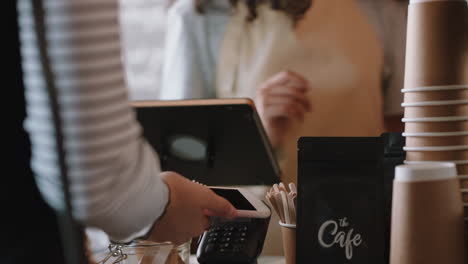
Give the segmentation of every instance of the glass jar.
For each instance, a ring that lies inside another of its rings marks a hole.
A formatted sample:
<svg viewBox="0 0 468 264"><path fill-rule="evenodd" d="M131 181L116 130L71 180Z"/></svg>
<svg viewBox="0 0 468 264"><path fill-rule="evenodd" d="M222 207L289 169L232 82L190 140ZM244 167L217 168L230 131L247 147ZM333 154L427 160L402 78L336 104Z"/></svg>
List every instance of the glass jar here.
<svg viewBox="0 0 468 264"><path fill-rule="evenodd" d="M102 252L93 256L93 258L97 264L109 264L113 263L124 264L189 264L190 252L190 248L191 240L181 245L177 246L169 242L159 243L148 241L139 241L128 245L122 245L110 244L107 252Z"/></svg>

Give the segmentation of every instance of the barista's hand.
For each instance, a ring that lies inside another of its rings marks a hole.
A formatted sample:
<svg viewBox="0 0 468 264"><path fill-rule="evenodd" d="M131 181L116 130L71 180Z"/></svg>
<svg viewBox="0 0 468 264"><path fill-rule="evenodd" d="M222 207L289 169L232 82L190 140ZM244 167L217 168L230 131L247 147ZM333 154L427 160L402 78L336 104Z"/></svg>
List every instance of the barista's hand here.
<svg viewBox="0 0 468 264"><path fill-rule="evenodd" d="M162 217L157 220L149 239L158 242L170 241L176 244L180 244L189 240L190 238L198 236L211 226L209 216L217 216L230 219L237 217L237 211L227 200L217 195L207 187L191 181L173 172L164 172L160 175L167 185L170 191L170 200L165 212Z"/></svg>
<svg viewBox="0 0 468 264"><path fill-rule="evenodd" d="M256 106L271 143L274 148L283 143L284 137L292 121L297 120L302 122L304 117L305 113L310 111L311 106L305 94L310 90L308 82L302 76L290 71L284 71L275 75L262 84L258 90L255 100Z"/></svg>

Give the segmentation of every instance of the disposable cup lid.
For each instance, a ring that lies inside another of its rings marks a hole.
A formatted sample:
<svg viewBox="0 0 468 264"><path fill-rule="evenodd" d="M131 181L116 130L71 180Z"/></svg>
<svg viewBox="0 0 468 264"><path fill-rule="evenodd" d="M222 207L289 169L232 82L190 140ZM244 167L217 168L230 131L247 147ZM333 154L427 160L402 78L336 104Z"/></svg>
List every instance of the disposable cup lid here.
<svg viewBox="0 0 468 264"><path fill-rule="evenodd" d="M452 132L411 132L413 133L405 132L401 134L405 137L449 137L464 136L468 136L468 131L454 131Z"/></svg>
<svg viewBox="0 0 468 264"><path fill-rule="evenodd" d="M442 162L440 161L407 161L405 159L404 163L407 164L424 164L438 162ZM444 162L448 162L453 163L457 165L466 165L468 164L468 160L451 160L449 161L442 161ZM459 177L463 176L465 175L459 175Z"/></svg>
<svg viewBox="0 0 468 264"><path fill-rule="evenodd" d="M280 226L290 228L296 228L296 225L294 224L287 224L280 221L279 222Z"/></svg>
<svg viewBox="0 0 468 264"><path fill-rule="evenodd" d="M445 116L441 117L427 117L407 118L402 118L402 122L407 123L411 123L430 122L461 122L466 121L468 120L468 116Z"/></svg>
<svg viewBox="0 0 468 264"><path fill-rule="evenodd" d="M403 93L420 92L441 91L454 90L468 89L468 84L466 85L450 85L430 86L425 86L410 88L406 88L401 90Z"/></svg>
<svg viewBox="0 0 468 264"><path fill-rule="evenodd" d="M395 171L395 180L398 182L422 182L439 180L450 179L456 178L457 174L456 167L454 163L446 162L429 162L431 163L417 164L410 164L400 165L396 166Z"/></svg>
<svg viewBox="0 0 468 264"><path fill-rule="evenodd" d="M416 3L433 2L467 2L467 0L410 0L410 4Z"/></svg>
<svg viewBox="0 0 468 264"><path fill-rule="evenodd" d="M468 150L468 145L456 145L452 146L428 146L414 147L404 146L403 149L405 151L424 152L430 152L449 151L457 151Z"/></svg>
<svg viewBox="0 0 468 264"><path fill-rule="evenodd" d="M439 101L431 101L411 102L404 102L400 105L403 107L412 107L431 106L436 106L455 105L459 105L468 104L468 100L441 100Z"/></svg>

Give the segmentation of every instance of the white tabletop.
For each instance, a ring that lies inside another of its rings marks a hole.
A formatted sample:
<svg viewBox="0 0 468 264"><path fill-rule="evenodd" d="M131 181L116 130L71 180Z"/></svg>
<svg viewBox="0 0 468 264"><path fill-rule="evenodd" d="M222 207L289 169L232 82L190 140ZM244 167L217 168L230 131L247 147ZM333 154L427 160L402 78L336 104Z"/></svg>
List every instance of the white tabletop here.
<svg viewBox="0 0 468 264"><path fill-rule="evenodd" d="M285 264L285 262L284 257L280 256L260 256L258 260L258 264ZM190 259L190 264L198 264L198 262L196 258L196 256L192 255Z"/></svg>

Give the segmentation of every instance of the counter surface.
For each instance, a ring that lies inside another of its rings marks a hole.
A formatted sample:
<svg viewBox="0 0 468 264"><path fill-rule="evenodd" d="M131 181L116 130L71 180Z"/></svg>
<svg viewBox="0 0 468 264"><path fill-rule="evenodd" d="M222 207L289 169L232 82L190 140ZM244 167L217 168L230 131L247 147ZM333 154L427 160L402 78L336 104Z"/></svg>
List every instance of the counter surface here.
<svg viewBox="0 0 468 264"><path fill-rule="evenodd" d="M280 256L260 256L258 260L258 264L284 264L285 262L284 257ZM198 264L198 262L195 255L192 255L190 259L190 264Z"/></svg>

